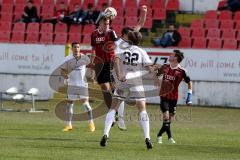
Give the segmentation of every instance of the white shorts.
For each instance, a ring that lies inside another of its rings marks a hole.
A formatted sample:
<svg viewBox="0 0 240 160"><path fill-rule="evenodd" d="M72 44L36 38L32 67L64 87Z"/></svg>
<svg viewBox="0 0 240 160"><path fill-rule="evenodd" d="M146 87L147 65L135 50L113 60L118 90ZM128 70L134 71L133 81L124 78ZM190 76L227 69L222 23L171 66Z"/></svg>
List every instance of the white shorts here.
<svg viewBox="0 0 240 160"><path fill-rule="evenodd" d="M88 89L87 87L68 87L67 91L68 95L67 93L67 99L69 100L73 100L71 101L76 100L85 99L89 98Z"/></svg>
<svg viewBox="0 0 240 160"><path fill-rule="evenodd" d="M146 100L144 91L144 87L141 85L137 86L127 86L123 88L124 87L116 88L114 92L113 97L121 100L130 100L141 101Z"/></svg>

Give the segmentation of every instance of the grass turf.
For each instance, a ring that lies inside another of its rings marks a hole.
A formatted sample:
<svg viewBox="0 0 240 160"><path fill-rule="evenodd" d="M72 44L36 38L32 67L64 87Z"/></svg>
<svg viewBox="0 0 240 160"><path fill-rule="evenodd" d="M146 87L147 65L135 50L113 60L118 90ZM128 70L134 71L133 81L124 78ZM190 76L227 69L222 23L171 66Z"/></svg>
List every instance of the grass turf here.
<svg viewBox="0 0 240 160"><path fill-rule="evenodd" d="M0 112L0 160L56 160L69 159L73 160L77 159L102 160L122 159L131 160L200 160L237 160L240 156L240 121L239 117L240 109L208 108L192 107L190 112L190 108L186 107L178 107L177 116L176 120L171 126L173 134L177 144L173 145L168 143L166 133L163 140L164 144L160 145L156 143L156 136L162 124L159 117L159 108L155 105L148 105L148 110L151 121L151 137L155 147L151 150L147 150L144 142L142 130L137 120L137 110L133 107L127 107L126 112L126 123L128 131L120 131L116 126L112 128L108 145L104 148L100 147L99 142L102 136L105 116L95 119L96 133L90 133L87 128L87 122L73 122L74 129L70 132L64 133L61 131L64 126L64 122L60 120L55 116L54 107L57 102L56 100L42 102L37 102L35 107L49 109L49 112L39 113L15 112ZM18 104L13 108L30 108L32 104ZM12 102L7 102L3 105L12 105ZM76 104L75 108L78 108Z"/></svg>

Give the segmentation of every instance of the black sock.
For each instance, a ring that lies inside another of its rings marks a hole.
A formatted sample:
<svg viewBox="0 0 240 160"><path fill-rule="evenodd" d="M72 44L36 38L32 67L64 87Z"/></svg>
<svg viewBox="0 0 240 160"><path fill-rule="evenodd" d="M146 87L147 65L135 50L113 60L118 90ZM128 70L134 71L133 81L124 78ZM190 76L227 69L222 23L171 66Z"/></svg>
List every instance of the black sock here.
<svg viewBox="0 0 240 160"><path fill-rule="evenodd" d="M159 132L157 136L158 137L163 136L161 135L165 132L165 128L164 125L163 125Z"/></svg>
<svg viewBox="0 0 240 160"><path fill-rule="evenodd" d="M166 120L165 127L166 133L167 131L168 139L172 138L171 130L170 129L170 125L172 123L168 120Z"/></svg>
<svg viewBox="0 0 240 160"><path fill-rule="evenodd" d="M105 103L109 109L111 108L112 98L112 94L108 91L103 91L102 94L103 92L103 96Z"/></svg>

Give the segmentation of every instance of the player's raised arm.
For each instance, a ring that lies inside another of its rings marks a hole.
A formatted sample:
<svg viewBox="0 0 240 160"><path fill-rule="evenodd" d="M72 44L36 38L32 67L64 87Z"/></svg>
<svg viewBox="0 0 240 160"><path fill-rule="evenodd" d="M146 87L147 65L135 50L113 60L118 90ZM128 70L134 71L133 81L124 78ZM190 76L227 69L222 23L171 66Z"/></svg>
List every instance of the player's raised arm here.
<svg viewBox="0 0 240 160"><path fill-rule="evenodd" d="M134 28L135 31L138 31L143 27L146 20L147 10L147 6L143 5L141 8L141 11L142 13L138 23Z"/></svg>

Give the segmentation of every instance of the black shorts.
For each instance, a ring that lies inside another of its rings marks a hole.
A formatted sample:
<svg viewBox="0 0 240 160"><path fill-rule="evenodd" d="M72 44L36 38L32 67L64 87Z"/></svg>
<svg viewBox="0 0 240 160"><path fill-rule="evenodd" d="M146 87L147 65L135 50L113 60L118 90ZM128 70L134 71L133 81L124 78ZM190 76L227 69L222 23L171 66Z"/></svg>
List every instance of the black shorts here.
<svg viewBox="0 0 240 160"><path fill-rule="evenodd" d="M175 115L176 114L177 100L167 100L161 99L160 107L162 112L165 113L167 111L169 111L170 114Z"/></svg>
<svg viewBox="0 0 240 160"><path fill-rule="evenodd" d="M103 67L102 65L97 65L95 66L95 70L97 78L97 80L98 84L109 83L109 82L113 82L113 77L111 75L111 71L112 65L109 63L104 63Z"/></svg>

